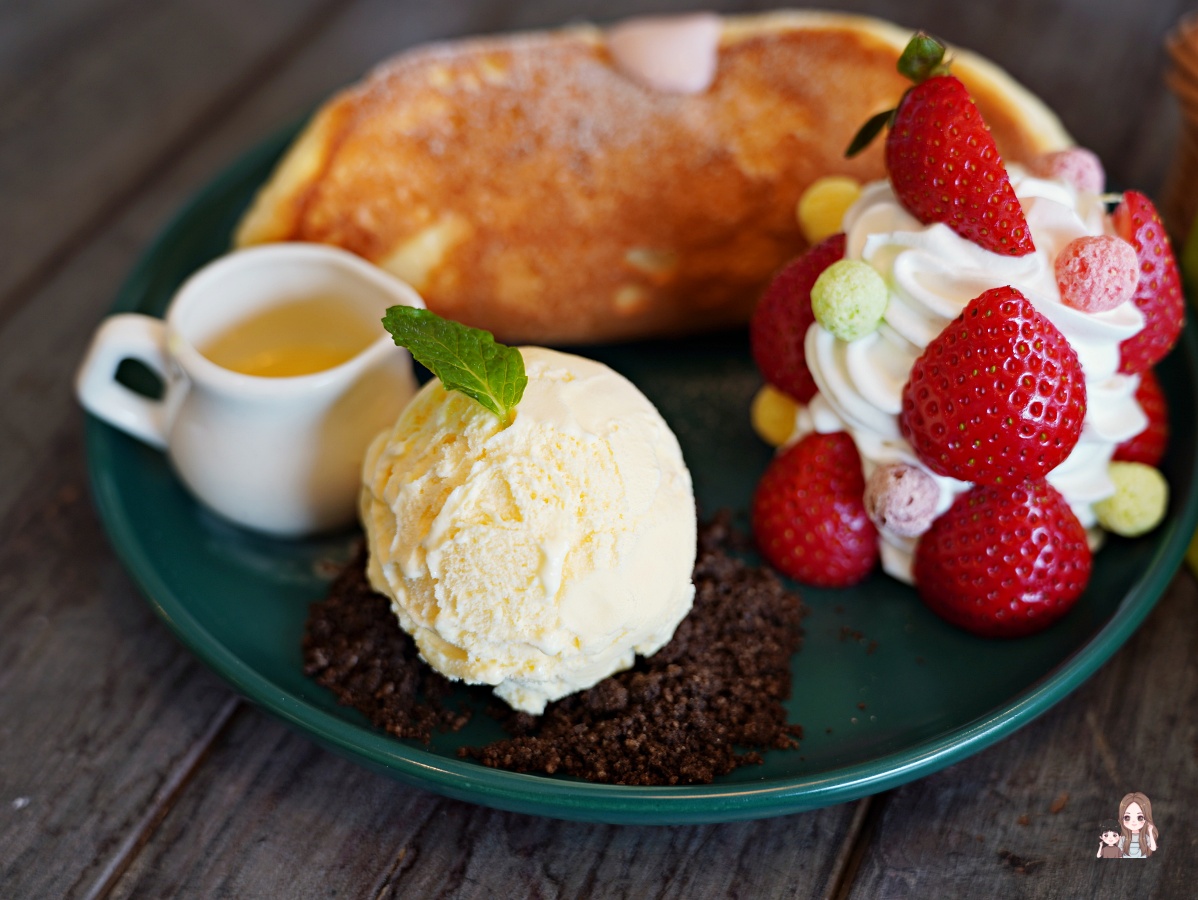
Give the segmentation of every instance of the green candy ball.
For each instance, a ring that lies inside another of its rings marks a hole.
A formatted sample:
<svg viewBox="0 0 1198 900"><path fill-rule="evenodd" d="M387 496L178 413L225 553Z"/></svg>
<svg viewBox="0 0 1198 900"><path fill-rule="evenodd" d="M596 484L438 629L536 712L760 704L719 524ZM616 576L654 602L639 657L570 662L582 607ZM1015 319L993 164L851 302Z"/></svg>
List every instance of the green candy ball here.
<svg viewBox="0 0 1198 900"><path fill-rule="evenodd" d="M819 275L811 290L812 309L819 324L836 337L846 341L854 341L871 333L878 328L888 304L888 288L882 276L867 263L857 260L843 259L832 264Z"/></svg>

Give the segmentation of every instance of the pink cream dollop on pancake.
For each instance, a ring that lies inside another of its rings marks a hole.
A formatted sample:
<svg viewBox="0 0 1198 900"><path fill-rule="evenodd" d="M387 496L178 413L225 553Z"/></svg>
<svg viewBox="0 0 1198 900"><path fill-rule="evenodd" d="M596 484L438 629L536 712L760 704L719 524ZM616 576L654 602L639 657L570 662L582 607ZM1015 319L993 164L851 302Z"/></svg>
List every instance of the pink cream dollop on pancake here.
<svg viewBox="0 0 1198 900"><path fill-rule="evenodd" d="M721 29L720 17L710 13L698 13L678 16L635 18L619 23L610 29L607 40L609 50L616 65L625 75L651 89L668 93L695 94L705 92L713 81L717 64L717 52Z"/></svg>

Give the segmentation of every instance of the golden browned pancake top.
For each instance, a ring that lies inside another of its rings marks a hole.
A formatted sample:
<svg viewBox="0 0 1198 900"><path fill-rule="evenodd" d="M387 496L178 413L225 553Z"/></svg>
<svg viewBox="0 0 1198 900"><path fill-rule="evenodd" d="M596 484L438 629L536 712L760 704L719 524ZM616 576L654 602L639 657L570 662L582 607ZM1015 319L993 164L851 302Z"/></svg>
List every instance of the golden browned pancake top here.
<svg viewBox="0 0 1198 900"><path fill-rule="evenodd" d="M295 240L335 243L365 257L412 283L435 312L488 329L508 342L571 343L682 333L744 321L770 273L805 246L794 215L798 195L822 174L847 174L864 181L882 177L881 142L851 161L842 152L860 125L873 113L893 106L909 85L894 68L908 33L864 18L794 13L726 20L712 87L698 95L667 94L645 87L613 66L600 31L591 27L426 46L399 56L326 104L310 124L242 224L238 243ZM972 90L1006 160L1021 160L1069 141L1056 119L1000 71L960 53L953 69Z"/></svg>

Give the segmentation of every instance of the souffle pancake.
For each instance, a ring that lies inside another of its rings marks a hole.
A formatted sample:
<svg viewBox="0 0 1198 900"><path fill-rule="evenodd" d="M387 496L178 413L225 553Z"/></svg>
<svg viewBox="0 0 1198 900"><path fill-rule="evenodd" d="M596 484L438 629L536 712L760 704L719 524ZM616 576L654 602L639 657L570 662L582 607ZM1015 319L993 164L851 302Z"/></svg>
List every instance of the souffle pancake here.
<svg viewBox="0 0 1198 900"><path fill-rule="evenodd" d="M715 57L708 83L686 92L661 88L620 64L611 47L612 30L591 26L447 42L412 49L387 62L318 109L238 226L237 245L285 241L323 242L346 248L411 283L434 311L513 342L572 344L690 333L745 322L769 275L806 246L795 217L796 200L815 179L835 173L866 181L884 176L880 147L848 160L843 153L862 121L894 104L907 85L895 64L911 32L874 19L808 10L718 19L710 50ZM967 52L954 49L954 70L969 87L1006 161L1019 162L1072 143L1056 116L997 66Z"/></svg>

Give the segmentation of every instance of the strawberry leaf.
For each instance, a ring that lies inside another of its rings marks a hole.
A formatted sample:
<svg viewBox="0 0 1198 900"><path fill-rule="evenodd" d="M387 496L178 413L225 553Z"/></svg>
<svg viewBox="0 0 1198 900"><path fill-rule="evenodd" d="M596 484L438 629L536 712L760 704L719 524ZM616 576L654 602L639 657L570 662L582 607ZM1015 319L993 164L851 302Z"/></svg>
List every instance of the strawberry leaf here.
<svg viewBox="0 0 1198 900"><path fill-rule="evenodd" d="M509 420L527 385L523 359L518 349L497 343L491 333L442 318L429 310L403 306L392 306L386 312L382 321L397 345L406 347L415 359L439 378L445 388L466 394L505 421Z"/></svg>
<svg viewBox="0 0 1198 900"><path fill-rule="evenodd" d="M896 111L892 109L875 114L859 130L845 152L845 158L851 158L866 148L890 121Z"/></svg>

